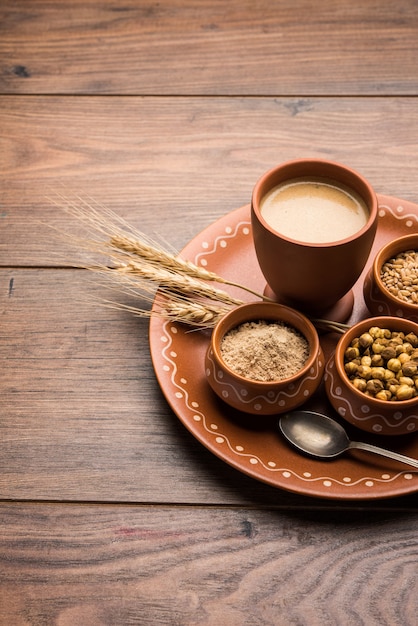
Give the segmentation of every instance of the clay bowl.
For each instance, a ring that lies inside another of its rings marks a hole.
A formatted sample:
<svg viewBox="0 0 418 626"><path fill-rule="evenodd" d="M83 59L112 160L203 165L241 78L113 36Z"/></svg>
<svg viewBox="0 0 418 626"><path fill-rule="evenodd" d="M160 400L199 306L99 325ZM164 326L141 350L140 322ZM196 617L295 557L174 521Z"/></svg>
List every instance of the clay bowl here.
<svg viewBox="0 0 418 626"><path fill-rule="evenodd" d="M395 316L409 319L418 323L418 304L408 303L392 294L384 284L381 279L381 270L385 262L402 252L409 250L418 250L418 234L411 234L396 239L388 243L382 247L375 257L372 266L367 274L364 282L363 291L366 304L368 308L373 315L384 315Z"/></svg>
<svg viewBox="0 0 418 626"><path fill-rule="evenodd" d="M365 431L376 434L389 435L403 435L416 432L418 428L418 397L407 400L388 401L374 398L357 389L349 379L344 366L344 354L354 338L359 337L373 326L393 331L412 332L418 335L418 324L401 318L386 316L365 319L351 327L339 340L334 353L326 364L324 380L327 395L333 407L341 417L351 424Z"/></svg>
<svg viewBox="0 0 418 626"><path fill-rule="evenodd" d="M213 391L227 404L246 413L262 415L276 415L302 405L317 389L322 379L325 363L317 332L311 322L299 312L283 305L267 302L255 302L242 305L228 312L218 323L214 329L205 359L205 370L208 382ZM252 380L233 371L225 362L221 354L221 341L227 333L244 322L262 320L273 322L283 322L283 324L296 330L307 339L309 346L309 356L300 370L290 377L281 380L265 381Z"/></svg>

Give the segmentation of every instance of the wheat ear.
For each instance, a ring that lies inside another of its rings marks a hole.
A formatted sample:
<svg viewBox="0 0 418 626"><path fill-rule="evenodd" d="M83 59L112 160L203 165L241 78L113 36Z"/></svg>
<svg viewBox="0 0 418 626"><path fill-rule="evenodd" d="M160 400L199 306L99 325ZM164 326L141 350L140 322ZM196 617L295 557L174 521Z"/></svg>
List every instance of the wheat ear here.
<svg viewBox="0 0 418 626"><path fill-rule="evenodd" d="M73 201L68 197L57 193L58 202L52 198L49 199L57 205L62 205L65 211L87 227L92 236L88 244L88 249L108 254L109 249L137 256L157 265L163 265L168 269L206 281L212 281L231 286L247 292L262 300L269 300L266 296L244 285L222 277L174 254L170 253L144 233L134 228L122 218L110 209L97 203L86 195L83 199L78 194ZM99 234L108 237L108 241L104 242L97 239Z"/></svg>
<svg viewBox="0 0 418 626"><path fill-rule="evenodd" d="M233 297L223 290L216 288L188 275L178 274L160 267L131 261L117 267L112 271L122 274L128 275L134 278L137 277L151 281L167 291L178 292L184 295L209 299L228 304L238 305L243 303L243 301Z"/></svg>
<svg viewBox="0 0 418 626"><path fill-rule="evenodd" d="M110 246L120 251L140 257L152 264L163 266L168 270L206 281L213 281L238 288L244 290L261 299L266 300L270 299L248 287L224 278L189 261L173 255L162 249L152 245L148 242L130 236L118 234L110 237Z"/></svg>

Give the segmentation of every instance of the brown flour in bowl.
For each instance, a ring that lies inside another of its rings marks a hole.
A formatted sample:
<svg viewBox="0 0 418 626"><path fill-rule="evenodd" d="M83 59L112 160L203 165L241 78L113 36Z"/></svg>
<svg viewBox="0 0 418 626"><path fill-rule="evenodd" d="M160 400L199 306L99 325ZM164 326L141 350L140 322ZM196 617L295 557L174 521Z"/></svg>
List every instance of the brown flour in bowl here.
<svg viewBox="0 0 418 626"><path fill-rule="evenodd" d="M304 365L309 356L309 344L305 337L292 327L280 322L269 322L265 320L258 320L244 323L226 333L221 343L221 355L224 361L231 370L245 378L265 382L286 379L297 373Z"/></svg>

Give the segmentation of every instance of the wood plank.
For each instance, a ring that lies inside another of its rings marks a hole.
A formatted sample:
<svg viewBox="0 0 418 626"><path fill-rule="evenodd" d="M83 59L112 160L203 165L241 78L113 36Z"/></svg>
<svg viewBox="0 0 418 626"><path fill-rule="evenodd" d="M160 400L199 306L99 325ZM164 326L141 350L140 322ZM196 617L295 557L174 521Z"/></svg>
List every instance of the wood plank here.
<svg viewBox="0 0 418 626"><path fill-rule="evenodd" d="M221 216L250 201L252 188L262 173L279 162L299 157L315 157L333 159L350 165L367 177L379 193L418 202L416 169L418 125L418 109L414 98L283 98L217 98L208 102L206 98L40 97L10 96L0 100L0 124L2 131L0 158L0 264L5 265L53 265L58 262L52 256L57 243L50 230L38 223L44 222L64 231L79 232L76 225L47 198L57 192L72 197L78 194L113 209L137 228L180 249L201 230ZM68 253L68 262L77 262L81 257L72 251Z"/></svg>
<svg viewBox="0 0 418 626"><path fill-rule="evenodd" d="M313 8L309 0L273 3L269 0L243 1L204 0L197 4L191 0L166 0L157 3L126 0L118 6L111 0L74 0L66 5L40 0L3 0L0 10L0 92L5 93L50 93L206 95L349 95L416 94L418 87L418 6L414 0L380 0L322 1Z"/></svg>
<svg viewBox="0 0 418 626"><path fill-rule="evenodd" d="M110 296L101 288L95 286L83 271L25 270L10 269L0 271L0 334L1 376L0 499L37 499L145 502L249 502L264 496L267 502L292 501L292 497L245 477L216 458L191 437L167 406L154 376L148 346L148 322L104 307L88 298Z"/></svg>
<svg viewBox="0 0 418 626"><path fill-rule="evenodd" d="M312 500L275 489L243 475L214 456L190 435L168 407L156 381L149 354L147 320L137 319L130 314L106 308L92 298L109 298L109 293L82 270L11 269L0 270L0 347L1 363L0 392L1 396L0 445L0 498L5 499L197 503L246 503L279 506L284 503L295 506L312 506ZM413 495L387 502L383 501L369 505L378 508L409 506L417 502ZM314 506L330 505L315 499Z"/></svg>
<svg viewBox="0 0 418 626"><path fill-rule="evenodd" d="M272 624L276 626L350 624L361 626L415 626L418 607L416 591L416 519L410 515L376 514L365 517L362 511L347 513L344 520L330 512L258 511L252 509L101 506L3 504L0 508L0 585L1 624L19 626L46 624L69 626L76 624L156 626L160 624L205 625Z"/></svg>

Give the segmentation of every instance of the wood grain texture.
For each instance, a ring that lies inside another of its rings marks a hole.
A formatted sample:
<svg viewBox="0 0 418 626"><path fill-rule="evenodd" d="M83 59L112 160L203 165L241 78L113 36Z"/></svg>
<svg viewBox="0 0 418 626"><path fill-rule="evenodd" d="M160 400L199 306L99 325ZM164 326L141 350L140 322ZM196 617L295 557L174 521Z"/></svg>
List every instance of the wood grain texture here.
<svg viewBox="0 0 418 626"><path fill-rule="evenodd" d="M139 625L226 626L290 626L332 626L336 624L355 626L415 626L418 607L416 584L417 545L415 520L409 515L349 513L344 520L330 513L217 508L158 508L101 506L6 504L0 508L0 581L1 624L19 626L87 624L91 626Z"/></svg>
<svg viewBox="0 0 418 626"><path fill-rule="evenodd" d="M33 0L3 0L0 10L0 89L2 93L69 93L199 95L349 95L416 94L418 89L418 7L414 0L378 0L322 1L313 7L309 0L296 0L292 2L207 0L197 3L190 0L167 0L160 2L125 0L122 5L112 0L74 0L67 4Z"/></svg>
<svg viewBox="0 0 418 626"><path fill-rule="evenodd" d="M417 157L418 109L414 98L357 99L353 98L140 98L104 97L83 98L10 96L0 99L0 123L2 130L0 141L0 264L5 265L53 265L65 261L52 257L56 242L52 232L39 223L50 224L63 231L80 232L62 210L49 199L59 193L79 202L77 196L111 208L137 228L180 249L204 228L226 213L249 202L254 184L267 169L282 161L305 156L338 160L360 171L380 193L418 202L416 167ZM72 249L67 258L68 263L80 261L80 255Z"/></svg>
<svg viewBox="0 0 418 626"><path fill-rule="evenodd" d="M0 499L169 503L243 504L247 503L275 506L329 506L330 503L285 493L243 475L216 458L190 435L168 407L155 378L148 347L148 321L101 306L100 299L116 297L83 270L0 269L0 350L2 369L0 380L1 409L0 432ZM369 506L383 509L416 506L416 497L412 496L376 503Z"/></svg>
<svg viewBox="0 0 418 626"><path fill-rule="evenodd" d="M256 179L277 162L300 157L320 157L341 161L363 173L379 193L417 202L418 70L418 5L414 0L322 1L314 6L307 0L201 0L124 1L108 0L3 0L0 5L0 620L1 626L336 626L416 626L417 604L417 494L389 500L357 502L323 501L275 489L243 475L213 455L189 434L167 405L154 376L148 345L148 321L102 307L96 299L110 294L75 266L88 258L78 245L74 251L53 229L82 235L81 227L62 210L66 201L90 202L113 209L135 227L180 249L216 219L249 202Z"/></svg>

